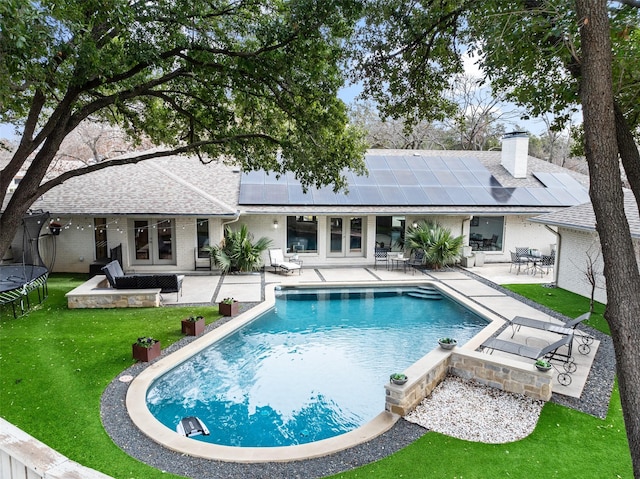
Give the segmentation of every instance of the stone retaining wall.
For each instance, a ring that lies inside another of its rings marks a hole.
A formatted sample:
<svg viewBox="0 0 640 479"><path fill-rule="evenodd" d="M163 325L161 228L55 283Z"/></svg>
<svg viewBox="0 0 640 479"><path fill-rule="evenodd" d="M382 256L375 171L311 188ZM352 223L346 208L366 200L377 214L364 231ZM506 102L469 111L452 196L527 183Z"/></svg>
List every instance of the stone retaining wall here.
<svg viewBox="0 0 640 479"><path fill-rule="evenodd" d="M114 289L109 286L105 276L101 275L97 275L81 285L66 294L69 309L90 308L123 308L146 307L160 307L161 303L160 288L146 289Z"/></svg>
<svg viewBox="0 0 640 479"><path fill-rule="evenodd" d="M390 412L404 416L415 408L425 397L429 396L435 387L449 374L457 376L508 392L523 394L530 397L547 401L551 398L553 372L539 372L531 365L511 359L463 349L456 348L452 351L434 350L420 360L409 367L405 372L409 379L404 385L389 384L385 386L386 392L386 400L385 409Z"/></svg>

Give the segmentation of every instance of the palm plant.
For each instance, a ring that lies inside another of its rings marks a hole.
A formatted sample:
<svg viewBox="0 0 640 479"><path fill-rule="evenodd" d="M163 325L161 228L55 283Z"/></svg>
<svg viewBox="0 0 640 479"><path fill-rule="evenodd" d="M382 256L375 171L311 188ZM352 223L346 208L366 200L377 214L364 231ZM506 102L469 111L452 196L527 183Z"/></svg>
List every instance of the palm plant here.
<svg viewBox="0 0 640 479"><path fill-rule="evenodd" d="M253 271L259 269L262 265L262 254L272 245L272 240L263 236L255 242L253 242L253 236L248 230L247 225L242 225L239 231L233 231L228 225L225 229L225 233L223 241L219 245L213 246L208 248L210 255L215 266L221 269L224 273L238 271Z"/></svg>
<svg viewBox="0 0 640 479"><path fill-rule="evenodd" d="M432 267L438 269L447 264L452 264L460 256L464 242L463 241L463 236L454 237L449 229L442 226L435 222L423 221L416 226L409 228L405 236L405 242L411 252L424 251L423 263Z"/></svg>

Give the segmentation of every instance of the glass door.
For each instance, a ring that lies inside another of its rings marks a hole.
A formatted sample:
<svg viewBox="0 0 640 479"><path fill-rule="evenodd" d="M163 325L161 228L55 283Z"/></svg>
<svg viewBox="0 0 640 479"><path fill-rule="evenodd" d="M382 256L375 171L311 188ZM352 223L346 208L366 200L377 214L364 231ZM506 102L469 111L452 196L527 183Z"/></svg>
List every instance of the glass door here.
<svg viewBox="0 0 640 479"><path fill-rule="evenodd" d="M329 243L330 247L329 254L332 255L342 255L344 251L343 222L342 218L336 217L331 217L329 225L330 236Z"/></svg>
<svg viewBox="0 0 640 479"><path fill-rule="evenodd" d="M173 220L164 219L155 221L141 219L134 220L132 225L134 232L132 240L133 244L132 252L133 256L132 260L133 264L175 264L175 244Z"/></svg>
<svg viewBox="0 0 640 479"><path fill-rule="evenodd" d="M363 256L364 221L363 217L329 217L328 229L329 241L329 247L328 256Z"/></svg>

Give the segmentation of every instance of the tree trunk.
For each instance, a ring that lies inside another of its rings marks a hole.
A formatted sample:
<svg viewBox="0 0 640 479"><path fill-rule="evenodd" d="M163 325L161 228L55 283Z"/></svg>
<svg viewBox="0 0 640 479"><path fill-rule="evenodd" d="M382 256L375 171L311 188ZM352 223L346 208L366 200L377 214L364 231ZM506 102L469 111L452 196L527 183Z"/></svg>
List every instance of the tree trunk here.
<svg viewBox="0 0 640 479"><path fill-rule="evenodd" d="M639 209L640 209L640 153L634 139L633 135L619 106L615 103L614 107L616 130L618 148L625 172L631 188L634 193Z"/></svg>
<svg viewBox="0 0 640 479"><path fill-rule="evenodd" d="M603 255L607 297L606 319L609 324L614 344L624 420L633 464L634 476L640 479L640 393L637 386L640 381L640 330L637 319L640 315L640 278L629 227L624 211L624 201L621 178L619 173L618 148L611 73L612 69L610 30L606 0L576 0L577 18L581 19L581 42L583 51L581 93L584 120L585 148L591 179L590 194L596 218L596 228L599 235Z"/></svg>

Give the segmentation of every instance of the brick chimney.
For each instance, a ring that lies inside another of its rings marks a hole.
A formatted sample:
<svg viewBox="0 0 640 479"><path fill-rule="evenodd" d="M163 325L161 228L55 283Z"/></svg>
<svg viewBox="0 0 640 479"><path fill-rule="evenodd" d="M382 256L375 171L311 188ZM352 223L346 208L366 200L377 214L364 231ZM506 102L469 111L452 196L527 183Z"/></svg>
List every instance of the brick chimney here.
<svg viewBox="0 0 640 479"><path fill-rule="evenodd" d="M527 174L528 146L528 134L525 132L512 132L504 135L502 139L502 148L501 163L514 178L525 178Z"/></svg>

